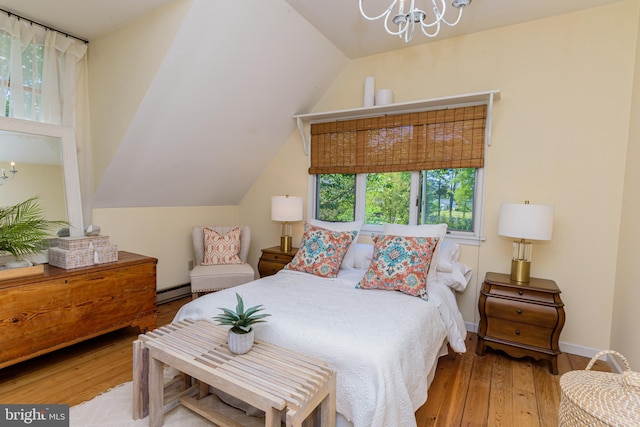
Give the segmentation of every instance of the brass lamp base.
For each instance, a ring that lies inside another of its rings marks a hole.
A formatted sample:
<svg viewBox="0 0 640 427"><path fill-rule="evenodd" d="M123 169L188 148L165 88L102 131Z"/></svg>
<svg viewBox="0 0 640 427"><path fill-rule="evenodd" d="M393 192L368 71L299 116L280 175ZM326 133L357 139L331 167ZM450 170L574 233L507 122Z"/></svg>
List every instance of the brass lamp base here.
<svg viewBox="0 0 640 427"><path fill-rule="evenodd" d="M511 280L521 283L529 283L530 279L530 261L518 260L512 259L511 268Z"/></svg>
<svg viewBox="0 0 640 427"><path fill-rule="evenodd" d="M291 251L292 247L292 236L288 235L284 235L286 236L281 236L280 249L282 252L286 252L287 253Z"/></svg>

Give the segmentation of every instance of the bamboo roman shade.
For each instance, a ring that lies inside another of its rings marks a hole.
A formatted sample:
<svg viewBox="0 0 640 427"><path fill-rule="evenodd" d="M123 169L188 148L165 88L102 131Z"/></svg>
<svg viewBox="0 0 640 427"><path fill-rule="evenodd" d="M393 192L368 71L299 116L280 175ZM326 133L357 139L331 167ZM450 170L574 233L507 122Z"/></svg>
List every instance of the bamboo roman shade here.
<svg viewBox="0 0 640 427"><path fill-rule="evenodd" d="M407 113L377 117L311 124L311 161L310 174L324 174L367 173L411 171L452 168L483 168L487 109L487 105L475 106Z"/></svg>

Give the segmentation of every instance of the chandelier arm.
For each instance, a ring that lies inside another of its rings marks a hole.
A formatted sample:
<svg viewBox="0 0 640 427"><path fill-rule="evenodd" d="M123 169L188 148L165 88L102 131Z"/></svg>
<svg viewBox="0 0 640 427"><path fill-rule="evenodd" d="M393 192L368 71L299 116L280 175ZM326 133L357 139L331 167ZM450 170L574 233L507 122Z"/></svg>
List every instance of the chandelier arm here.
<svg viewBox="0 0 640 427"><path fill-rule="evenodd" d="M385 19L384 24L385 30L391 35L397 35L401 37L402 37L402 34L406 31L406 27L407 23L404 24L404 27L401 25L398 26L398 31L394 31L389 28L390 13Z"/></svg>
<svg viewBox="0 0 640 427"><path fill-rule="evenodd" d="M365 0L359 0L359 6L361 14L364 18L371 21L379 19L386 15L388 17L395 6L397 4L398 0L394 0L391 4L384 12L379 15L375 17L371 17L367 15L364 11L363 6L363 1Z"/></svg>
<svg viewBox="0 0 640 427"><path fill-rule="evenodd" d="M450 23L445 19L444 20L444 15L441 19L442 22L447 25L451 27L452 27L458 24L462 16L463 12L464 6L463 6L459 8L459 11L457 19L454 22Z"/></svg>
<svg viewBox="0 0 640 427"><path fill-rule="evenodd" d="M428 37L431 38L435 37L439 34L440 30L440 21L437 21L429 26L425 25L421 25L421 29L423 34ZM426 31L426 28L430 28L428 27L433 26L435 25L435 31L434 33L430 33Z"/></svg>

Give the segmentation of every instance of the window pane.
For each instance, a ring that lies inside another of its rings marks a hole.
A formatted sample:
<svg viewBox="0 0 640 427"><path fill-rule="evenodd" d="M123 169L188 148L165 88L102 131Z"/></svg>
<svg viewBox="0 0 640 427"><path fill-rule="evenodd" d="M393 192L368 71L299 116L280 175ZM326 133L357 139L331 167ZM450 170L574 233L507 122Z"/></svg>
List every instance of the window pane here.
<svg viewBox="0 0 640 427"><path fill-rule="evenodd" d="M405 224L409 224L410 194L411 172L394 172L392 173L376 173L367 175L366 192L365 224L382 224L386 223Z"/></svg>
<svg viewBox="0 0 640 427"><path fill-rule="evenodd" d="M462 231L473 231L473 209L475 185L475 168L464 168L462 169L446 169L425 171L421 171L421 198L419 219L421 224L447 223L449 230Z"/></svg>
<svg viewBox="0 0 640 427"><path fill-rule="evenodd" d="M317 207L316 218L320 220L327 221L347 222L355 220L355 174L321 174L317 176Z"/></svg>

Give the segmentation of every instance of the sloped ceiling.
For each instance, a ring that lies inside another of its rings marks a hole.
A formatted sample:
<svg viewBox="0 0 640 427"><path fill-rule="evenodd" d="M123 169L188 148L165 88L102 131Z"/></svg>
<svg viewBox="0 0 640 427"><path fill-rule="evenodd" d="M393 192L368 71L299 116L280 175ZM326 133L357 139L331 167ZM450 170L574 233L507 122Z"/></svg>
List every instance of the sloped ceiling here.
<svg viewBox="0 0 640 427"><path fill-rule="evenodd" d="M93 207L237 205L295 129L293 114L310 111L350 59L406 47L403 42L384 33L381 22L366 22L359 16L357 0L253 0L240 1L194 0L185 20L146 94L97 189ZM165 4L171 0L0 0L0 7L90 41L147 11ZM474 0L466 10L461 24L455 28L445 28L436 40L586 8L613 3L620 0ZM387 7L388 0L366 0L365 5L370 14L379 13ZM417 35L411 45L434 41Z"/></svg>
<svg viewBox="0 0 640 427"><path fill-rule="evenodd" d="M286 3L280 0L265 0L250 2L214 2L207 0L195 0L171 47L155 77L94 197L94 207L236 205L296 128L292 115L310 109L348 61L343 54ZM245 17L259 17L248 25Z"/></svg>

